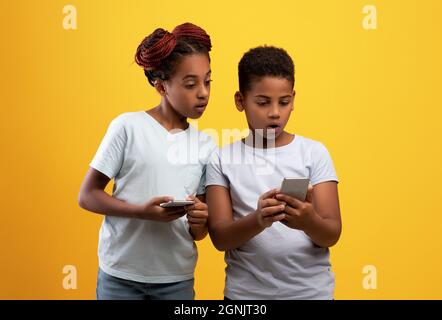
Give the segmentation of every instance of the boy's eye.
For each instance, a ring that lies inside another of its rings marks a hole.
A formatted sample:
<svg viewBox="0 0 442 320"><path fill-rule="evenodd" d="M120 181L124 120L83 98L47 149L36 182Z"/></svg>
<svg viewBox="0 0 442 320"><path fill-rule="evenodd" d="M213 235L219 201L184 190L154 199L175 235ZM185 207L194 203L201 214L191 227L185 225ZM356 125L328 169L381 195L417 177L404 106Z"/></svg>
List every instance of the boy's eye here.
<svg viewBox="0 0 442 320"><path fill-rule="evenodd" d="M259 101L255 102L260 106L263 106L267 104L269 102L265 101Z"/></svg>
<svg viewBox="0 0 442 320"><path fill-rule="evenodd" d="M214 80L210 79L208 81L207 79L205 83L207 84L205 85L210 85L210 83Z"/></svg>
<svg viewBox="0 0 442 320"><path fill-rule="evenodd" d="M289 101L280 101L280 105L285 106L289 104L291 102Z"/></svg>
<svg viewBox="0 0 442 320"><path fill-rule="evenodd" d="M195 84L193 83L189 84L186 84L185 86L186 88L191 89L195 87Z"/></svg>

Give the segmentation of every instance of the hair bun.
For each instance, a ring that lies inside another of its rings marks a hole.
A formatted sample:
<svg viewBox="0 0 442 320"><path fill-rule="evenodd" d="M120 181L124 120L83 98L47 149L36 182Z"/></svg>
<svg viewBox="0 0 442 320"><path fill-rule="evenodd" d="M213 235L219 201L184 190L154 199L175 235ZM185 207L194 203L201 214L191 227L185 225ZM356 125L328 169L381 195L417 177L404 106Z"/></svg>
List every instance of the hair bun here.
<svg viewBox="0 0 442 320"><path fill-rule="evenodd" d="M210 51L212 46L211 43L210 36L201 28L191 23L183 23L183 24L176 26L172 32L177 38L184 37L195 39L197 41L203 44L206 48L208 52Z"/></svg>
<svg viewBox="0 0 442 320"><path fill-rule="evenodd" d="M138 47L135 56L135 62L146 70L152 70L156 68L161 62L164 59L172 52L175 47L176 43L176 37L174 34L167 31L161 28L158 28L150 35L143 39L141 43Z"/></svg>

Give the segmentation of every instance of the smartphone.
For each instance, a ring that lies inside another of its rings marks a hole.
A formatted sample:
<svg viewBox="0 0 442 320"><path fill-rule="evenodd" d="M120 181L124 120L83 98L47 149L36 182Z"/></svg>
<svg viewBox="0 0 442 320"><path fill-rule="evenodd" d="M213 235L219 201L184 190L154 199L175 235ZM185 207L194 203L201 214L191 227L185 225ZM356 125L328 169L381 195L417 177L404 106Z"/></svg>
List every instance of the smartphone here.
<svg viewBox="0 0 442 320"><path fill-rule="evenodd" d="M177 207L183 207L185 206L194 204L194 201L190 200L173 200L165 203L161 203L160 206L164 208Z"/></svg>
<svg viewBox="0 0 442 320"><path fill-rule="evenodd" d="M288 195L302 201L305 201L306 199L307 192L310 181L308 178L284 178L281 187L281 193Z"/></svg>

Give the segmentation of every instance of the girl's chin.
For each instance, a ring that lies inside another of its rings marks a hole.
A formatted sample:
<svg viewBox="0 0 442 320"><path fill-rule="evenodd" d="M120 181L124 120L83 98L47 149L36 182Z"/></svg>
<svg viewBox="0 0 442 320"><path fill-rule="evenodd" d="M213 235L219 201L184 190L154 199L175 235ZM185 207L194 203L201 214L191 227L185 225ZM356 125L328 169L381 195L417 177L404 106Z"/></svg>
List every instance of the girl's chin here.
<svg viewBox="0 0 442 320"><path fill-rule="evenodd" d="M202 118L200 117L204 114L200 113L196 113L198 114L191 114L186 117L189 118L193 120L198 120L196 119Z"/></svg>

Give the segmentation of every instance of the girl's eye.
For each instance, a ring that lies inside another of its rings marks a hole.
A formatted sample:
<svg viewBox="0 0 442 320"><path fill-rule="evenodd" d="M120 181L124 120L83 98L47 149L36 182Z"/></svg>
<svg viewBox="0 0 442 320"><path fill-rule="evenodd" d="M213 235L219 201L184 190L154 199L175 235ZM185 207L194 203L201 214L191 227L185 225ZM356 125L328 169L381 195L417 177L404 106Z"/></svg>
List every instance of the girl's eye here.
<svg viewBox="0 0 442 320"><path fill-rule="evenodd" d="M195 84L187 84L184 86L188 89L191 89L195 87Z"/></svg>
<svg viewBox="0 0 442 320"><path fill-rule="evenodd" d="M211 84L210 83L214 80L208 80L205 82L207 86Z"/></svg>
<svg viewBox="0 0 442 320"><path fill-rule="evenodd" d="M257 101L257 103L259 106L263 106L267 104L267 102L265 101Z"/></svg>
<svg viewBox="0 0 442 320"><path fill-rule="evenodd" d="M290 102L288 101L282 101L281 100L280 105L285 106L289 105Z"/></svg>

